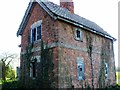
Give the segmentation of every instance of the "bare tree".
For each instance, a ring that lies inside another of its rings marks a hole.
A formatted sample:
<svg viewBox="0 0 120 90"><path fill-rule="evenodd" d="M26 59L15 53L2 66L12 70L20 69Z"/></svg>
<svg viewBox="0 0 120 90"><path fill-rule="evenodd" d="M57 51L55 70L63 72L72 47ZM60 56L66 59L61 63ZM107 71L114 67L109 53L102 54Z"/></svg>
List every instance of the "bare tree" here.
<svg viewBox="0 0 120 90"><path fill-rule="evenodd" d="M16 54L12 54L7 52L8 53L2 53L4 54L0 55L0 60L2 64L2 77L3 81L6 81L6 67L8 67L12 61L16 59L17 57L17 55Z"/></svg>

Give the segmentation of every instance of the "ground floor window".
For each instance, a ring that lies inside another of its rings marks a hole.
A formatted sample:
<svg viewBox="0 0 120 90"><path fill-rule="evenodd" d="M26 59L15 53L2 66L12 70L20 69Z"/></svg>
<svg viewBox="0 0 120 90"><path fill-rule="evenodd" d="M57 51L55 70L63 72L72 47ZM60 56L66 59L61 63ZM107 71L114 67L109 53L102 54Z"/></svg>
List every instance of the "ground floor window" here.
<svg viewBox="0 0 120 90"><path fill-rule="evenodd" d="M77 70L78 76L78 80L83 80L84 78L84 62L81 58L77 58Z"/></svg>
<svg viewBox="0 0 120 90"><path fill-rule="evenodd" d="M33 60L30 64L30 77L31 77L35 78L36 76L36 60Z"/></svg>

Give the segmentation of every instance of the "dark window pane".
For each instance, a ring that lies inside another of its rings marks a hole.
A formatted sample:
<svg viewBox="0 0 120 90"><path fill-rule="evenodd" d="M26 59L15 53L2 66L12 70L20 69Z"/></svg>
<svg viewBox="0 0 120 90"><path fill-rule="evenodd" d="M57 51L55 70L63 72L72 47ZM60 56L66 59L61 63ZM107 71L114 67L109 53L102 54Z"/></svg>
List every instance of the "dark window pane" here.
<svg viewBox="0 0 120 90"><path fill-rule="evenodd" d="M36 69L35 62L32 62L32 67L33 73L33 77L36 77Z"/></svg>
<svg viewBox="0 0 120 90"><path fill-rule="evenodd" d="M41 39L41 24L38 28L37 26L37 40Z"/></svg>
<svg viewBox="0 0 120 90"><path fill-rule="evenodd" d="M79 64L78 69L79 76L82 76L82 72L83 74L82 70L82 66L80 65Z"/></svg>
<svg viewBox="0 0 120 90"><path fill-rule="evenodd" d="M33 29L32 32L32 41L36 41L36 29Z"/></svg>
<svg viewBox="0 0 120 90"><path fill-rule="evenodd" d="M82 68L80 68L80 71L82 71Z"/></svg>
<svg viewBox="0 0 120 90"><path fill-rule="evenodd" d="M80 38L80 31L78 30L76 30L77 36L77 38Z"/></svg>
<svg viewBox="0 0 120 90"><path fill-rule="evenodd" d="M108 68L106 63L105 68L105 74L108 74Z"/></svg>

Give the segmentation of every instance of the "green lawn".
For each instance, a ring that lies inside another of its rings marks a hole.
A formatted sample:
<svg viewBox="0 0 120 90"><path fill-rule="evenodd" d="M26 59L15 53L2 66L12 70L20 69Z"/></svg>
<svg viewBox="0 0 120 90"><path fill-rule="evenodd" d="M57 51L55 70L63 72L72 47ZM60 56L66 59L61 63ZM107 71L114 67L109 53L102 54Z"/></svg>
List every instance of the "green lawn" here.
<svg viewBox="0 0 120 90"><path fill-rule="evenodd" d="M116 72L117 79L120 79L120 72Z"/></svg>
<svg viewBox="0 0 120 90"><path fill-rule="evenodd" d="M120 85L120 72L116 72L117 84Z"/></svg>

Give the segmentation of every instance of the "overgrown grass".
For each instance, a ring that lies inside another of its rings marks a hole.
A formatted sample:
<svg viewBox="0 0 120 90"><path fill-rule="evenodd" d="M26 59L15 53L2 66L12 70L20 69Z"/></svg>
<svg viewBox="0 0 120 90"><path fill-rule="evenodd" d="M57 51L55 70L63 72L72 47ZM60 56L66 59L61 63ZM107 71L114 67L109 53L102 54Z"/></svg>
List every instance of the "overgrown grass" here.
<svg viewBox="0 0 120 90"><path fill-rule="evenodd" d="M15 80L11 80L8 78L7 77L6 81L2 81L4 80L0 79L0 85L4 85L6 83L11 83L17 80L13 79Z"/></svg>
<svg viewBox="0 0 120 90"><path fill-rule="evenodd" d="M0 84L2 84L3 88L2 90L13 90L13 89L16 89L17 90L19 89L20 90L20 89L23 89L23 87L21 87L21 82L18 81L9 80L8 78L6 82L2 83L2 81L0 80ZM120 72L118 72L116 74L117 81L118 81L119 78L119 82L117 82L117 85L116 86L111 86L104 89L103 89L102 90L120 90ZM91 89L87 89L87 90L91 90ZM31 90L31 89L28 89L28 88L26 89ZM101 89L98 89L98 90L101 90ZM34 85L34 84L33 84ZM24 87L25 88L25 87ZM42 88L42 87L41 87ZM34 89L35 90L35 89ZM82 89L81 89L82 90ZM86 89L85 90L86 90Z"/></svg>
<svg viewBox="0 0 120 90"><path fill-rule="evenodd" d="M31 88L31 87L27 87L27 88L25 86L24 87L21 87L21 82L18 81L13 81L13 82L7 82L2 85L2 90L57 90L57 88L56 89L54 88L53 89L52 88L50 89L50 88L43 88L43 87L39 87L39 88ZM89 88L85 88L85 89L84 88L77 89L77 90L120 90L120 86L116 85L114 86L105 87L105 88L96 88L96 89L93 89L89 87ZM72 90L72 88L69 88L67 89L67 88L65 90ZM35 85L33 84L33 85ZM64 89L63 89L64 90ZM76 89L75 90L76 90Z"/></svg>
<svg viewBox="0 0 120 90"><path fill-rule="evenodd" d="M120 72L116 72L117 79L120 79Z"/></svg>
<svg viewBox="0 0 120 90"><path fill-rule="evenodd" d="M117 83L120 87L120 72L116 72Z"/></svg>

